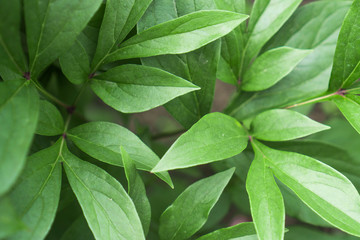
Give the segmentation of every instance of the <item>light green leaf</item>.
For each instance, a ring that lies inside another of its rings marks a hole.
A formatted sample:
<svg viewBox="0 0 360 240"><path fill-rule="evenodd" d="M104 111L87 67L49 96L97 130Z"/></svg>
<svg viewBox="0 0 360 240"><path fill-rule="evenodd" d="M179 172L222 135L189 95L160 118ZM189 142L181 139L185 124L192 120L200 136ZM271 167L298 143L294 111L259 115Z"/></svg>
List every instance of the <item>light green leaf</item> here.
<svg viewBox="0 0 360 240"><path fill-rule="evenodd" d="M202 118L185 133L179 137L162 158L152 171L153 172L159 172L173 169L184 168L208 163L228 158L238 154L246 148L248 140L247 133L238 121L222 113L210 113Z"/></svg>
<svg viewBox="0 0 360 240"><path fill-rule="evenodd" d="M45 100L41 100L40 103L39 120L38 118L37 128L35 132L37 134L47 136L53 136L62 134L64 130L64 123L63 118L60 113L58 109L52 104L49 102Z"/></svg>
<svg viewBox="0 0 360 240"><path fill-rule="evenodd" d="M199 48L227 34L242 22L247 19L246 15L231 12L216 10L211 10L207 11L202 11L191 13L170 21L157 25L146 30L131 38L120 45L120 48L108 56L105 61L108 62L124 59L154 56L166 54L179 54L189 52Z"/></svg>
<svg viewBox="0 0 360 240"><path fill-rule="evenodd" d="M345 117L357 132L360 134L360 97L356 95L347 94L345 95L335 95L332 99Z"/></svg>
<svg viewBox="0 0 360 240"><path fill-rule="evenodd" d="M232 239L241 240L257 240L258 238L257 239L255 228L253 223L249 222L244 222L246 223L241 223L227 228L223 228L210 233L203 236L197 239L198 240L228 240Z"/></svg>
<svg viewBox="0 0 360 240"><path fill-rule="evenodd" d="M19 232L10 238L10 240L20 239L25 240L33 240L44 239L48 232L54 220L58 205L60 196L61 182L61 167L59 159L61 158L64 139L60 138L53 146L42 150L30 156L23 172L18 182L8 195L14 205L17 212L26 226L26 229Z"/></svg>
<svg viewBox="0 0 360 240"><path fill-rule="evenodd" d="M22 169L25 163L26 155L29 149L35 131L38 118L39 104L39 98L34 86L29 81L23 80L13 80L0 83L0 165L0 196L4 193L14 184Z"/></svg>
<svg viewBox="0 0 360 240"><path fill-rule="evenodd" d="M23 52L20 35L21 9L21 0L0 0L0 57L0 76L5 80L10 80L17 79L22 76L26 69L26 61L25 56Z"/></svg>
<svg viewBox="0 0 360 240"><path fill-rule="evenodd" d="M14 206L8 197L1 197L0 200L0 239L4 239L23 229L27 228L26 227L21 220L18 215Z"/></svg>
<svg viewBox="0 0 360 240"><path fill-rule="evenodd" d="M245 48L246 53L245 56L245 63L244 67L246 67L254 57L258 54L261 49L265 44L282 26L289 18L291 16L302 1L300 0L257 0L254 4L250 17L248 28L248 42Z"/></svg>
<svg viewBox="0 0 360 240"><path fill-rule="evenodd" d="M283 109L275 109L273 110L269 110L258 115L254 119L251 124L251 130L252 136L258 139L269 141L285 141L303 137L318 132L329 129L330 127L319 123L295 111Z"/></svg>
<svg viewBox="0 0 360 240"><path fill-rule="evenodd" d="M145 235L147 235L150 226L151 218L151 208L150 203L147 197L146 192L145 186L140 176L137 172L135 165L133 161L123 147L121 147L121 153L125 172L128 183L128 193L133 201L140 218L144 231Z"/></svg>
<svg viewBox="0 0 360 240"><path fill-rule="evenodd" d="M322 240L358 240L359 238L343 233L329 233L320 229L318 229L310 227L303 225L291 225L293 226L289 226L289 231L286 235L286 239L289 240L307 240L311 239Z"/></svg>
<svg viewBox="0 0 360 240"><path fill-rule="evenodd" d="M103 20L101 25L96 52L92 63L92 67L93 71L96 70L106 57L115 49L116 49L118 44L124 40L127 35L136 24L144 13L152 0L109 0L106 2L106 6Z"/></svg>
<svg viewBox="0 0 360 240"><path fill-rule="evenodd" d="M249 69L245 73L242 84L242 89L246 91L260 91L268 88L272 86L282 79L292 71L296 66L300 62L313 51L309 50L304 50L286 47L279 47L266 52L256 59Z"/></svg>
<svg viewBox="0 0 360 240"><path fill-rule="evenodd" d="M218 200L224 189L230 180L233 174L235 169L233 168L226 171L218 173L210 177L202 179L191 185L180 194L178 198L174 201L172 205L167 208L161 216L160 222L159 232L161 240L166 240L170 239L175 240L183 240L188 239L201 228L206 221L211 210Z"/></svg>
<svg viewBox="0 0 360 240"><path fill-rule="evenodd" d="M353 82L359 79L360 75L360 52L359 48L360 40L360 22L359 24L360 16L360 0L354 0L352 5L344 20L339 36L336 48L334 59L333 68L331 74L329 86L329 91L336 91L342 88L346 88L350 86Z"/></svg>
<svg viewBox="0 0 360 240"><path fill-rule="evenodd" d="M298 197L315 212L324 219L336 227L343 231L356 236L360 236L360 197L358 192L349 180L339 172L327 165L315 159L296 153L275 150L271 149L260 143L256 142L257 147L262 152L267 163L271 168L275 176L283 183L295 192Z"/></svg>
<svg viewBox="0 0 360 240"><path fill-rule="evenodd" d="M266 157L262 154L261 150L257 148L256 143L252 143L255 153L255 157L251 165L247 176L246 185L246 189L248 193L250 202L251 213L255 226L257 234L260 240L278 240L284 238L285 220L285 209L282 195L275 181L273 174L266 161Z"/></svg>
<svg viewBox="0 0 360 240"><path fill-rule="evenodd" d="M120 148L122 146L126 151L135 163L137 168L142 170L149 171L159 162L159 157L137 137L137 136L127 129L117 124L105 122L92 122L90 123L84 124L72 129L68 132L68 136L82 151L99 160L116 166L123 166ZM171 186L173 186L170 175L166 172L156 174L159 177Z"/></svg>
<svg viewBox="0 0 360 240"><path fill-rule="evenodd" d="M97 240L121 239L126 240L138 240L145 239L140 220L133 203L131 199L127 194L119 182L102 169L94 165L79 159L71 153L65 148L63 154L64 168L70 184L76 196L83 211L85 217L94 235Z"/></svg>
<svg viewBox="0 0 360 240"><path fill-rule="evenodd" d="M37 77L39 73L66 51L73 45L77 36L83 29L99 7L103 0L66 0L58 1L46 0L42 1L38 0L25 0L24 3L26 30L27 41L30 61L30 72L33 77Z"/></svg>
<svg viewBox="0 0 360 240"><path fill-rule="evenodd" d="M108 105L119 111L127 113L142 112L159 106L179 96L198 89L194 84L174 75L159 69L140 65L132 65L122 65L111 69L103 74L96 76L92 82L91 86L95 93Z"/></svg>

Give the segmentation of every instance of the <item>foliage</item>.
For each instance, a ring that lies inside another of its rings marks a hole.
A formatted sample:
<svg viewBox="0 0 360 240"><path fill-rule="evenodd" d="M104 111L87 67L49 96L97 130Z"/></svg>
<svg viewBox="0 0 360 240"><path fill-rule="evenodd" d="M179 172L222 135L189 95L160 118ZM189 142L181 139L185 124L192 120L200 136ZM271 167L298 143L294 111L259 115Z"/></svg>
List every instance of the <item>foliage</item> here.
<svg viewBox="0 0 360 240"><path fill-rule="evenodd" d="M301 5L300 0L206 0L0 0L0 239L95 239L99 240L120 239L203 240L258 239L262 240L301 239L357 239L360 235L360 169L359 165L360 95L360 0L320 0ZM162 105L172 116L165 121L157 118L159 133L154 133L152 125L142 123L144 113ZM217 100L216 88L224 84L235 92L222 112L212 111L213 101ZM321 110L322 124L312 109Z"/></svg>

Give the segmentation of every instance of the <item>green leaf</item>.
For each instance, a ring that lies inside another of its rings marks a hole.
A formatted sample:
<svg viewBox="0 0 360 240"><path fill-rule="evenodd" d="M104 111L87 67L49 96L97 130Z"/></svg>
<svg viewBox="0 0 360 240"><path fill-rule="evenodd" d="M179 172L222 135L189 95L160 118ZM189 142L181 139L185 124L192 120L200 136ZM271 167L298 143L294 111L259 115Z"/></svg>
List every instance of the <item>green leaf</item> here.
<svg viewBox="0 0 360 240"><path fill-rule="evenodd" d="M344 95L336 95L332 97L332 101L336 104L339 109L348 121L360 135L360 97L356 95L348 94Z"/></svg>
<svg viewBox="0 0 360 240"><path fill-rule="evenodd" d="M161 105L179 96L195 90L200 89L193 84L179 77L159 69L140 65L132 65L128 64L115 67L104 73L95 77L91 84L91 86L95 93L108 105L121 112L130 113L146 111Z"/></svg>
<svg viewBox="0 0 360 240"><path fill-rule="evenodd" d="M45 238L54 220L58 205L60 196L61 182L61 166L59 161L62 156L61 152L64 144L64 139L60 138L53 146L42 150L30 156L23 172L18 182L9 194L9 196L23 222L27 227L10 238L11 239L29 239L36 240Z"/></svg>
<svg viewBox="0 0 360 240"><path fill-rule="evenodd" d="M13 80L0 83L0 165L0 196L4 193L14 184L22 169L25 163L26 155L30 147L33 135L35 131L38 117L39 105L39 98L34 86L29 81L21 80Z"/></svg>
<svg viewBox="0 0 360 240"><path fill-rule="evenodd" d="M246 72L241 86L243 90L248 91L260 91L268 88L274 85L283 78L287 75L307 56L313 51L309 50L304 50L286 47L279 47L266 52L259 57L255 59L254 63L251 66Z"/></svg>
<svg viewBox="0 0 360 240"><path fill-rule="evenodd" d="M258 147L257 149L256 143L252 143L255 153L255 157L250 167L246 182L246 189L248 193L250 202L251 213L255 226L257 234L260 240L276 240L284 238L285 220L285 209L282 195L275 181L271 168L267 165L266 158Z"/></svg>
<svg viewBox="0 0 360 240"><path fill-rule="evenodd" d="M145 239L140 220L133 203L131 199L127 194L119 182L102 169L94 165L79 159L71 153L65 147L63 154L64 168L70 184L79 202L88 223L94 235L97 240L119 239L130 240L138 240Z"/></svg>
<svg viewBox="0 0 360 240"><path fill-rule="evenodd" d="M330 232L330 233L325 232L322 230L305 226L303 225L291 225L293 226L289 226L289 231L286 235L286 239L293 240L306 240L310 239L323 240L358 240L358 238L353 236L348 235L340 232L335 234Z"/></svg>
<svg viewBox="0 0 360 240"><path fill-rule="evenodd" d="M147 58L141 58L142 64L162 69L187 80L202 88L198 91L186 94L175 99L164 105L167 111L181 124L188 129L203 116L210 112L212 105L215 89L215 85L217 68L220 52L220 42L218 40L195 51L180 55L166 55ZM153 26L196 11L205 10L214 10L216 7L213 1L205 0L196 0L192 2L180 0L172 1L160 0L162 1L153 1L144 15L138 25L138 32L143 31Z"/></svg>
<svg viewBox="0 0 360 240"><path fill-rule="evenodd" d="M39 117L36 131L34 132L37 134L47 136L53 136L62 134L64 130L64 123L63 118L61 115L59 111L54 105L49 102L45 100L41 100L40 102L40 106Z"/></svg>
<svg viewBox="0 0 360 240"><path fill-rule="evenodd" d="M258 54L261 49L265 44L281 27L289 18L291 16L302 1L300 0L257 0L254 4L250 17L248 28L248 35L249 33L248 42L245 48L246 53L245 56L245 63L244 67L246 67L254 57Z"/></svg>
<svg viewBox="0 0 360 240"><path fill-rule="evenodd" d="M360 43L360 26L359 22L360 10L360 0L354 0L352 5L344 20L339 36L336 48L334 59L333 67L330 80L329 87L329 91L336 91L342 88L347 88L355 81L360 78L360 51L358 47Z"/></svg>
<svg viewBox="0 0 360 240"><path fill-rule="evenodd" d="M106 57L115 49L116 49L118 44L124 40L127 35L136 24L144 13L152 0L108 0L106 3L105 14L101 25L96 52L92 64L92 69L96 70Z"/></svg>
<svg viewBox="0 0 360 240"><path fill-rule="evenodd" d="M231 239L246 240L255 240L259 239L257 238L255 229L254 224L249 222L244 222L246 223L241 223L227 228L223 228L210 233L203 236L197 239L198 240L227 240Z"/></svg>
<svg viewBox="0 0 360 240"><path fill-rule="evenodd" d="M21 9L21 0L14 0L10 1L6 0L0 0L0 57L0 76L5 80L10 80L17 79L22 76L26 69L26 61L25 56L23 52L20 35Z"/></svg>
<svg viewBox="0 0 360 240"><path fill-rule="evenodd" d="M150 226L151 218L151 208L150 203L147 197L146 192L145 186L139 174L136 169L135 165L133 161L123 147L121 147L121 153L123 161L124 167L125 172L128 183L128 193L133 201L140 218L144 231L145 235L147 235Z"/></svg>
<svg viewBox="0 0 360 240"><path fill-rule="evenodd" d="M8 197L2 197L0 200L0 239L4 239L23 229L27 228L26 227L21 220L18 215L14 206Z"/></svg>
<svg viewBox="0 0 360 240"><path fill-rule="evenodd" d="M32 76L37 77L39 73L66 51L73 45L77 36L83 29L99 7L103 0L69 0L57 1L47 0L43 1L37 0L24 0L25 19L27 40L30 62L30 71Z"/></svg>
<svg viewBox="0 0 360 240"><path fill-rule="evenodd" d="M124 59L154 56L166 54L179 54L189 52L199 48L227 34L242 22L247 19L246 15L231 12L216 10L211 10L207 11L202 11L191 13L170 21L157 25L146 30L131 38L120 45L120 48L108 56L104 61L109 62Z"/></svg>
<svg viewBox="0 0 360 240"><path fill-rule="evenodd" d="M84 216L81 216L76 219L64 233L61 237L60 240L94 240L94 237L88 225Z"/></svg>
<svg viewBox="0 0 360 240"><path fill-rule="evenodd" d="M246 148L248 140L247 133L238 121L222 113L210 113L202 118L185 133L179 137L162 158L152 171L153 172L159 172L173 169L184 168L208 163L228 158L238 154Z"/></svg>
<svg viewBox="0 0 360 240"><path fill-rule="evenodd" d="M75 144L76 146L89 155L101 161L117 166L123 166L120 148L122 146L126 151L135 163L137 168L142 170L149 171L159 162L159 157L137 137L137 136L127 129L117 124L105 122L93 122L81 125L69 131L68 136ZM171 179L167 172L157 174L160 178L173 187Z"/></svg>
<svg viewBox="0 0 360 240"><path fill-rule="evenodd" d="M256 142L257 147L262 152L267 163L271 168L275 176L283 183L295 192L298 197L315 212L324 219L336 227L343 231L356 236L360 236L360 197L357 191L350 181L344 176L329 166L315 159L296 153L274 150Z"/></svg>
<svg viewBox="0 0 360 240"><path fill-rule="evenodd" d="M225 112L239 120L245 119L255 115L268 109L278 108L287 106L319 96L328 90L329 81L332 64L338 33L345 15L352 1L334 0L336 1L317 1L301 6L265 48L265 50L283 46L287 46L300 49L313 49L313 52L308 55L292 72L274 86L264 91L251 94L243 92L234 97L230 105Z"/></svg>
<svg viewBox="0 0 360 240"><path fill-rule="evenodd" d="M258 115L254 119L251 124L252 136L258 139L269 141L285 141L303 137L325 130L330 129L330 127L319 123L295 111L283 109L276 109L272 110L269 110Z"/></svg>
<svg viewBox="0 0 360 240"><path fill-rule="evenodd" d="M216 203L233 174L235 169L233 168L228 170L200 180L190 186L182 192L172 205L167 208L161 216L159 229L160 239L165 240L169 239L176 240L183 240L188 239L201 228L206 221L211 210Z"/></svg>

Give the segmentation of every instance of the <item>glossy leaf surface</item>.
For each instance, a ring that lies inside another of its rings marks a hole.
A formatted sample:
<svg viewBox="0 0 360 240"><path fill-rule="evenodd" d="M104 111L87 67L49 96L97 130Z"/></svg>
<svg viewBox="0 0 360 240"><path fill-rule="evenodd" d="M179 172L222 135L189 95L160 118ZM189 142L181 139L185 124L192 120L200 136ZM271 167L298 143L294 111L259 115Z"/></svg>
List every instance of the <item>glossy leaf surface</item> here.
<svg viewBox="0 0 360 240"><path fill-rule="evenodd" d="M348 94L350 95L339 96L341 95L334 96L332 99L345 117L358 133L360 134L360 97L356 95L352 95Z"/></svg>
<svg viewBox="0 0 360 240"><path fill-rule="evenodd" d="M249 222L244 222L246 223L241 223L227 228L223 228L210 233L203 236L197 239L198 240L227 240L231 239L248 240L257 240L256 232L254 224Z"/></svg>

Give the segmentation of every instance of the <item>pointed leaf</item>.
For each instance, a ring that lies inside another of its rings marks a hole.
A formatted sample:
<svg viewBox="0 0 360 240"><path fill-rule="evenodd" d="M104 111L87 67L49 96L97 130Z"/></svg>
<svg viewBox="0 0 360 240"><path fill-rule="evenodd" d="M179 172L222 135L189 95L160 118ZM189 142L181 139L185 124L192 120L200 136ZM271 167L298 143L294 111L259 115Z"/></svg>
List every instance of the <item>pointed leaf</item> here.
<svg viewBox="0 0 360 240"><path fill-rule="evenodd" d="M47 136L53 136L62 134L64 130L64 123L63 118L61 115L59 111L54 105L49 102L45 100L41 100L40 102L40 106L39 117L36 131L34 132L37 134Z"/></svg>
<svg viewBox="0 0 360 240"><path fill-rule="evenodd" d="M25 0L24 4L27 42L29 51L30 65L30 71L32 76L37 77L41 71L55 60L72 46L77 36L83 29L99 7L103 0L68 0L58 1L46 0L42 1L38 0Z"/></svg>
<svg viewBox="0 0 360 240"><path fill-rule="evenodd" d="M258 115L254 119L251 124L252 128L252 136L258 139L269 141L285 141L303 137L314 133L329 129L330 127L319 123L311 119L306 116L299 113L291 110L281 109L276 109L272 110L269 110Z"/></svg>
<svg viewBox="0 0 360 240"><path fill-rule="evenodd" d="M266 160L260 149L257 148L256 143L252 143L255 154L255 158L252 163L249 170L246 182L246 189L248 193L250 202L251 213L259 239L262 240L278 240L284 238L285 220L285 209L282 195L275 181L273 174L271 170L265 161Z"/></svg>
<svg viewBox="0 0 360 240"><path fill-rule="evenodd" d="M225 159L238 154L246 148L248 140L247 134L239 122L232 118L222 113L210 113L204 117L195 124L185 133L178 138L151 172L159 172L167 170L190 167Z"/></svg>
<svg viewBox="0 0 360 240"><path fill-rule="evenodd" d="M360 236L360 197L358 192L349 180L339 172L327 165L315 159L296 153L275 150L269 148L262 144L257 142L256 145L262 153L267 163L271 168L275 176L283 183L295 192L298 197L315 212L324 219L336 227L343 231L356 236Z"/></svg>
<svg viewBox="0 0 360 240"><path fill-rule="evenodd" d="M360 70L359 66L360 62L360 51L358 47L360 43L360 25L359 21L360 11L360 0L354 0L352 5L344 20L339 36L336 48L334 59L333 67L330 80L329 87L329 91L336 91L342 88L346 88L350 86L353 82L359 79L360 75Z"/></svg>
<svg viewBox="0 0 360 240"><path fill-rule="evenodd" d="M127 129L116 124L105 122L93 122L84 124L70 130L68 134L69 138L83 151L93 157L101 161L117 166L123 166L120 148L121 145L124 148L131 158L135 163L137 168L142 170L149 171L159 162L159 157L137 137L137 136ZM171 186L173 186L170 175L166 172L156 174L159 177Z"/></svg>
<svg viewBox="0 0 360 240"><path fill-rule="evenodd" d="M22 220L27 227L10 238L10 240L20 239L27 240L33 240L44 239L48 232L54 220L58 205L60 196L61 182L61 168L60 161L62 148L65 140L61 138L52 146L42 150L30 156L23 172L18 182L9 194L10 198Z"/></svg>
<svg viewBox="0 0 360 240"><path fill-rule="evenodd" d="M211 10L207 11L202 11L191 13L170 21L157 25L146 30L131 38L120 45L120 48L108 56L105 61L107 62L130 58L134 58L154 56L166 54L179 54L189 52L199 48L227 34L247 18L246 15L231 12L216 10Z"/></svg>
<svg viewBox="0 0 360 240"><path fill-rule="evenodd" d="M253 223L249 222L244 222L246 223L241 223L227 228L223 228L210 233L203 236L197 239L198 240L227 240L231 239L246 240L257 240L258 238L257 239L255 228Z"/></svg>
<svg viewBox="0 0 360 240"><path fill-rule="evenodd" d="M159 234L161 240L166 240L170 239L175 240L183 240L188 239L201 228L206 221L211 210L218 200L224 189L230 180L234 172L234 168L228 170L200 180L190 186L182 192L172 205L167 208L161 216L160 221Z"/></svg>
<svg viewBox="0 0 360 240"><path fill-rule="evenodd" d="M135 165L133 161L123 147L121 147L121 153L125 172L128 183L128 193L133 201L140 218L144 231L145 235L147 235L150 226L151 218L151 208L150 203L147 197L146 192L145 186L140 176L137 172Z"/></svg>
<svg viewBox="0 0 360 240"><path fill-rule="evenodd" d="M118 181L102 169L94 165L79 159L64 148L63 155L64 167L70 184L78 200L87 221L94 235L97 240L119 239L128 240L138 240L145 239L140 221L134 205L132 201Z"/></svg>
<svg viewBox="0 0 360 240"><path fill-rule="evenodd" d="M275 84L291 72L296 66L302 60L312 52L311 50L304 50L286 47L282 47L273 49L266 52L257 58L245 74L242 85L242 89L246 91L260 91L269 88Z"/></svg>
<svg viewBox="0 0 360 240"><path fill-rule="evenodd" d="M108 105L119 111L127 113L142 112L159 106L179 96L195 90L200 89L193 84L181 78L159 69L140 65L121 65L110 70L100 75L96 76L92 82L91 86L95 93Z"/></svg>
<svg viewBox="0 0 360 240"><path fill-rule="evenodd" d="M15 182L21 171L24 165L27 153L30 147L33 135L35 131L38 118L39 104L39 98L34 86L29 81L21 80L13 80L0 83L0 165L0 195L7 191Z"/></svg>
<svg viewBox="0 0 360 240"><path fill-rule="evenodd" d="M337 95L332 98L332 99L345 117L358 133L360 134L360 96L348 94L343 96Z"/></svg>

